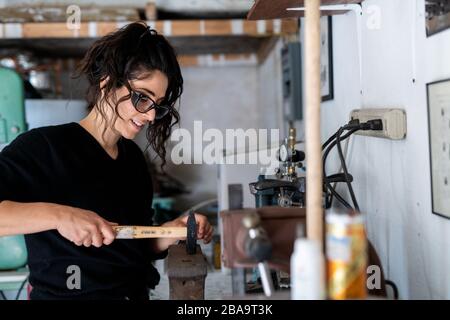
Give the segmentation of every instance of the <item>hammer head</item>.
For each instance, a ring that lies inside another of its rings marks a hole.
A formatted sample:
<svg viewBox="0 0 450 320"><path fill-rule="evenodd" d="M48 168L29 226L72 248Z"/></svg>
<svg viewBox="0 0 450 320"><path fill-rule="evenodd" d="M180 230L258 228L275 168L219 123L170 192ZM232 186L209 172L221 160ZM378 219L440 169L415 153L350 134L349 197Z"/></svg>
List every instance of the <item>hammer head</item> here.
<svg viewBox="0 0 450 320"><path fill-rule="evenodd" d="M196 253L197 239L197 226L195 218L194 212L191 210L188 217L187 224L187 231L186 248L187 254L191 255Z"/></svg>

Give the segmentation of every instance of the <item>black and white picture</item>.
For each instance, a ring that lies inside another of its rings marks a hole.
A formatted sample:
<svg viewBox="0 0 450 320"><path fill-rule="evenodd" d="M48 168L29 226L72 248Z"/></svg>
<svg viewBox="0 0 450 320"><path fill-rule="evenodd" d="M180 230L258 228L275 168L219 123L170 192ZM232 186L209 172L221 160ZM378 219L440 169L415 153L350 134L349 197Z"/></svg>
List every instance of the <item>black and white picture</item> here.
<svg viewBox="0 0 450 320"><path fill-rule="evenodd" d="M427 37L450 28L450 1L446 0L425 0L426 12L426 25Z"/></svg>
<svg viewBox="0 0 450 320"><path fill-rule="evenodd" d="M431 182L432 206L432 212L445 217L450 218L450 80L427 84L428 102L429 136L430 150Z"/></svg>
<svg viewBox="0 0 450 320"><path fill-rule="evenodd" d="M321 79L321 89L322 101L327 101L333 99L333 70L332 47L332 16L325 16L321 18Z"/></svg>

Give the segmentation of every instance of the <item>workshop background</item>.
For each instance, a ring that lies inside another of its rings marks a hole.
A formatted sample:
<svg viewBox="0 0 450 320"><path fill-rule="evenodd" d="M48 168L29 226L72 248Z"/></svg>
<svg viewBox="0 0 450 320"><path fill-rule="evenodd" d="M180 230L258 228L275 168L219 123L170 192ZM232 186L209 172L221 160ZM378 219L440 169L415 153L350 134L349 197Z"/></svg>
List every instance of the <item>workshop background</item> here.
<svg viewBox="0 0 450 320"><path fill-rule="evenodd" d="M360 13L352 11L332 17L332 52L333 98L322 103L321 120L323 142L348 120L351 110L367 108L402 108L407 114L407 139L397 141L360 136L350 139L347 163L361 210L366 213L368 236L378 253L387 278L396 283L401 299L450 299L450 220L432 213L432 197L430 177L430 150L426 83L450 78L450 29L427 38L425 0L364 0ZM283 138L287 136L288 123L284 106L282 49L287 43L304 41L303 17L290 24L275 25L262 31L256 23L249 39L235 35L231 27L229 33L212 38L200 33L183 41L183 36L169 37L183 58L181 62L185 85L180 107L181 127L193 132L194 121L202 120L203 128L279 129ZM42 1L0 1L0 62L4 67L34 68L28 79L35 87L26 100L26 118L30 128L79 120L85 115L84 92L84 79L71 79L71 73L91 39L57 38L27 38L23 28L20 37L16 33L27 22L45 22L48 17L38 14L32 9L43 8ZM222 198L221 180L234 173L216 165L175 165L169 160L166 172L170 175L170 189L160 200L162 215L183 211L205 200ZM158 21L216 19L245 20L253 0L206 1L160 0L155 2ZM220 298L221 293L231 294L229 275L216 270L207 276L221 284L207 283L207 290L217 290L209 298ZM65 8L72 4L110 8L125 6L124 1L45 1L45 7L58 6ZM125 20L138 19L135 8L143 12L148 2L134 0L126 2ZM244 187L257 179L258 168L254 166L248 169L236 168L239 176ZM213 202L200 210L215 220L220 206ZM298 140L304 140L304 120L295 119ZM214 265L214 244L204 250ZM175 33L174 25L160 24L165 33ZM330 168L338 169L337 157L329 159ZM155 297L164 299L168 296L166 291L153 293ZM254 200L247 195L243 205L254 205ZM142 135L136 139L143 151L145 143ZM379 10L379 19L373 27L374 10ZM116 21L118 12L109 11L111 21ZM161 286L167 286L167 278L163 278ZM12 56L21 57L14 62ZM22 11L14 7L28 8ZM301 63L303 53L298 58Z"/></svg>

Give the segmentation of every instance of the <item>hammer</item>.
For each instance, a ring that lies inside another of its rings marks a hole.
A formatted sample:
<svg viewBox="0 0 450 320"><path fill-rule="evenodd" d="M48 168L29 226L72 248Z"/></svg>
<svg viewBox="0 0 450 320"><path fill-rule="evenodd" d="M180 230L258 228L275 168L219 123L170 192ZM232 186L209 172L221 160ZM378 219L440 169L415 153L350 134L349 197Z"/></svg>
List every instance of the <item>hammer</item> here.
<svg viewBox="0 0 450 320"><path fill-rule="evenodd" d="M192 212L190 210L187 222L187 227L168 227L146 226L114 226L112 227L116 234L116 239L132 239L155 238L179 238L186 237L186 253L191 255L196 253L197 237L197 226L193 210Z"/></svg>

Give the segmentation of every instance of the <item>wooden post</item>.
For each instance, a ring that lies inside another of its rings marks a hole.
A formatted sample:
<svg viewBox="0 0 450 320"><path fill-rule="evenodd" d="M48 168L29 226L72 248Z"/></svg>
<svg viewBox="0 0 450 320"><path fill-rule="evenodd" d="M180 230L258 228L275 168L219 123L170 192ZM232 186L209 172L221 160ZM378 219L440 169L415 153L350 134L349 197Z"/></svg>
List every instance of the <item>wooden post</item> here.
<svg viewBox="0 0 450 320"><path fill-rule="evenodd" d="M308 238L318 241L323 248L323 217L322 194L322 154L321 145L320 112L321 97L320 88L320 0L305 0L305 15L306 19L305 32L305 57L306 107L305 127L307 172L306 179L307 197L306 201L307 213L307 234Z"/></svg>
<svg viewBox="0 0 450 320"><path fill-rule="evenodd" d="M147 21L152 20L157 20L157 11L156 4L154 0L150 1L148 1L145 6L145 16Z"/></svg>

